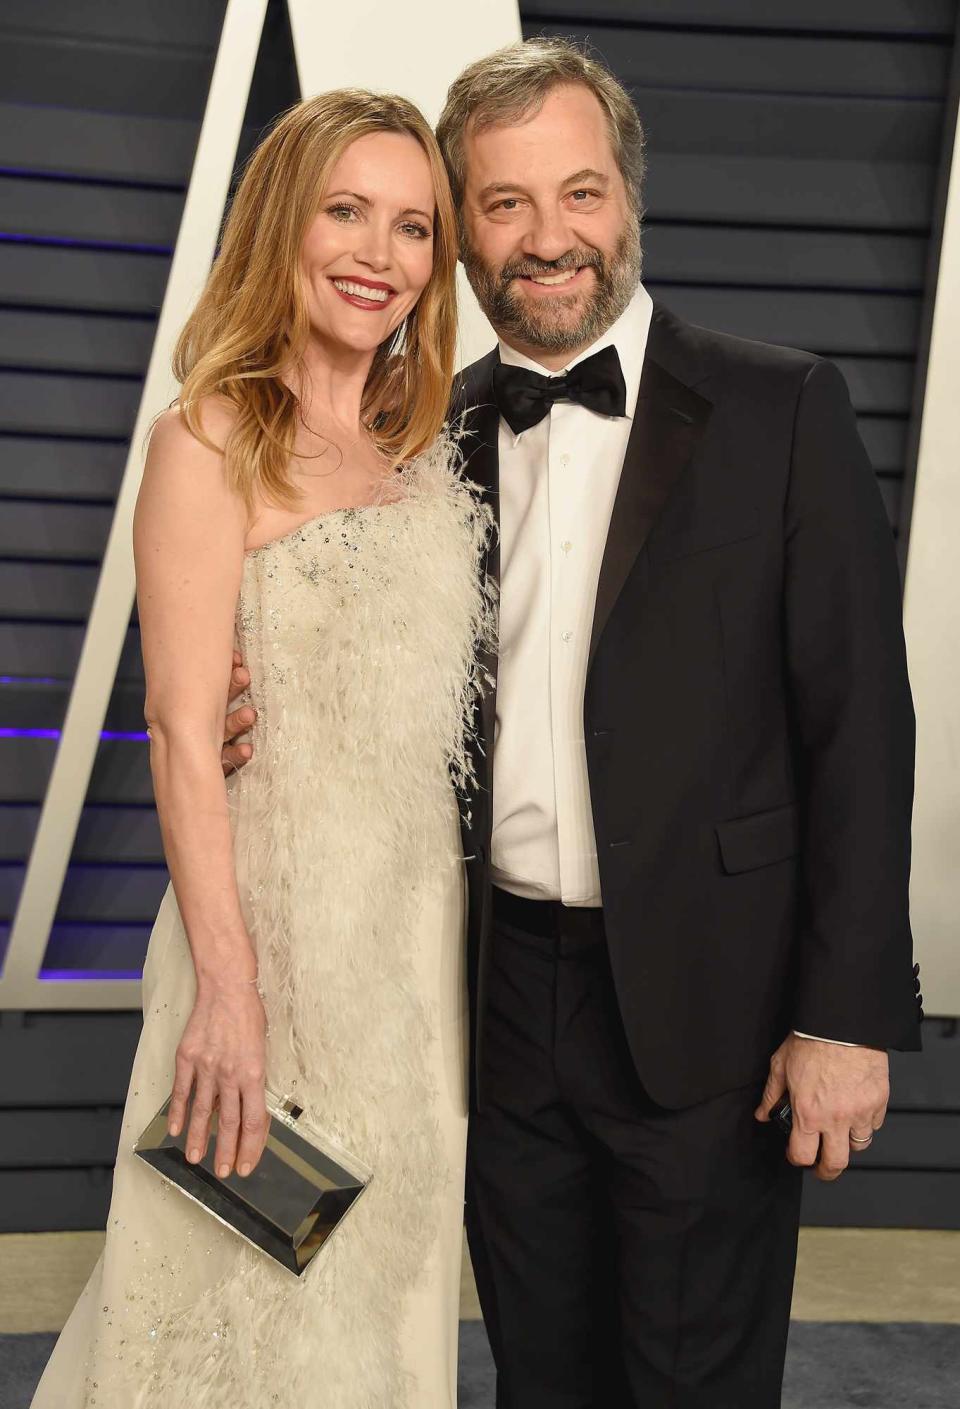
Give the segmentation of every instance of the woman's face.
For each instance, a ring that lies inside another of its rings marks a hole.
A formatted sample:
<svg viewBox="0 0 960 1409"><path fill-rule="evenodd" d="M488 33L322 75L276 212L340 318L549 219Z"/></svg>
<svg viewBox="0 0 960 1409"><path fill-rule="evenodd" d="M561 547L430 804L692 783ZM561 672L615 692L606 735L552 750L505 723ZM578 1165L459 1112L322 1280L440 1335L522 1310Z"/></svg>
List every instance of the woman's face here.
<svg viewBox="0 0 960 1409"><path fill-rule="evenodd" d="M358 352L373 352L407 316L430 280L433 262L434 189L429 160L417 140L406 133L376 132L357 139L346 148L333 170L319 208L306 230L301 255L309 313L314 334L322 340Z"/></svg>

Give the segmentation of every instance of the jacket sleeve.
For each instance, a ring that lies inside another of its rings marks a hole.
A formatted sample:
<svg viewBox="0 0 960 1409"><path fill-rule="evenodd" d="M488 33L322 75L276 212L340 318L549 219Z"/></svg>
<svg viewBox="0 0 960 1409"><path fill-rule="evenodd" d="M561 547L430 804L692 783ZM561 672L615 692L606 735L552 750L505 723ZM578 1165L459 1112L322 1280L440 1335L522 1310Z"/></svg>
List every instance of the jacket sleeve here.
<svg viewBox="0 0 960 1409"><path fill-rule="evenodd" d="M791 1027L842 1041L908 1050L920 1048L919 1013L908 906L915 725L901 619L900 587L893 540L873 471L859 437L844 378L830 362L817 361L806 375L797 405L785 515L785 628L788 680L797 747L802 825L802 908L800 952Z"/></svg>

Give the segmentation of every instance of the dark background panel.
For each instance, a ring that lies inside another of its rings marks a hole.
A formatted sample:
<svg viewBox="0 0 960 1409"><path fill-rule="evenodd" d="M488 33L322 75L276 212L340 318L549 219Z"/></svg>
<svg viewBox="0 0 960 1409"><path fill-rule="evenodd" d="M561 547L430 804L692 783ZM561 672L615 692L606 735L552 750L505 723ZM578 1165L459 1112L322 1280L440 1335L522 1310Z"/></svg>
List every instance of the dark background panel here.
<svg viewBox="0 0 960 1409"><path fill-rule="evenodd" d="M647 131L645 278L655 296L698 323L831 356L846 378L893 529L901 533L925 311L929 305L938 177L951 118L947 90L958 13L952 0L781 0L522 0L524 33L572 34L590 42L630 87ZM109 526L176 235L223 11L222 1L168 0L161 6L112 4L105 0L6 0L0 16L0 724L0 931L2 951L52 761ZM103 1226L123 1097L140 1028L139 1013L0 1013L0 1218L4 1229ZM142 672L133 618L45 965L60 970L138 973L165 876L145 746L142 735ZM955 1021L928 1022L923 1056L895 1057L894 1108L883 1137L848 1178L830 1190L810 1180L804 1210L808 1223L960 1225L960 1042ZM238 154L238 167L270 120L297 96L283 3L272 0Z"/></svg>

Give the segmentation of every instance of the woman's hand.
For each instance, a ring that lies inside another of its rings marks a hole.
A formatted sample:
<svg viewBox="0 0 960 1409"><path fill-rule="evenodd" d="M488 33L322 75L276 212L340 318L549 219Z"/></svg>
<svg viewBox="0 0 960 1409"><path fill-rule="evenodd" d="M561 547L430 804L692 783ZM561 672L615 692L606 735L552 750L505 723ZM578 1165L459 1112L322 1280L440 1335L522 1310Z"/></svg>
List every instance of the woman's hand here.
<svg viewBox="0 0 960 1409"><path fill-rule="evenodd" d="M250 1173L262 1155L269 1126L265 1101L266 1015L255 983L232 979L210 981L198 987L195 1003L176 1053L176 1073L168 1115L168 1133L177 1136L185 1121L187 1105L194 1082L196 1086L185 1147L188 1161L196 1163L205 1155L211 1117L215 1107L219 1108L215 1168L218 1177L225 1178L234 1166L242 1177Z"/></svg>

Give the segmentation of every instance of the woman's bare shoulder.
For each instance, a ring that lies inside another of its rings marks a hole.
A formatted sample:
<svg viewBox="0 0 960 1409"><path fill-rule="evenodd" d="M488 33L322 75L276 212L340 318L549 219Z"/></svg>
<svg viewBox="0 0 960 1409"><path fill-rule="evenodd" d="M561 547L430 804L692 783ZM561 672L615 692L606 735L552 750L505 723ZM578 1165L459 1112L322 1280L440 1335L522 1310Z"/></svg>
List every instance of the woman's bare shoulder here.
<svg viewBox="0 0 960 1409"><path fill-rule="evenodd" d="M238 408L223 395L212 394L202 398L194 408L193 423L217 449L213 449L201 440L189 423L180 401L175 402L157 417L152 428L149 442L150 450L154 457L170 452L196 454L201 458L222 455L239 415Z"/></svg>
<svg viewBox="0 0 960 1409"><path fill-rule="evenodd" d="M210 395L200 403L197 423L213 445L206 445L189 426L180 406L176 403L161 414L154 423L138 498L135 530L147 523L177 520L184 525L188 522L200 522L207 526L214 520L245 531L246 513L243 500L225 473L224 449L238 414L237 409L225 398Z"/></svg>

